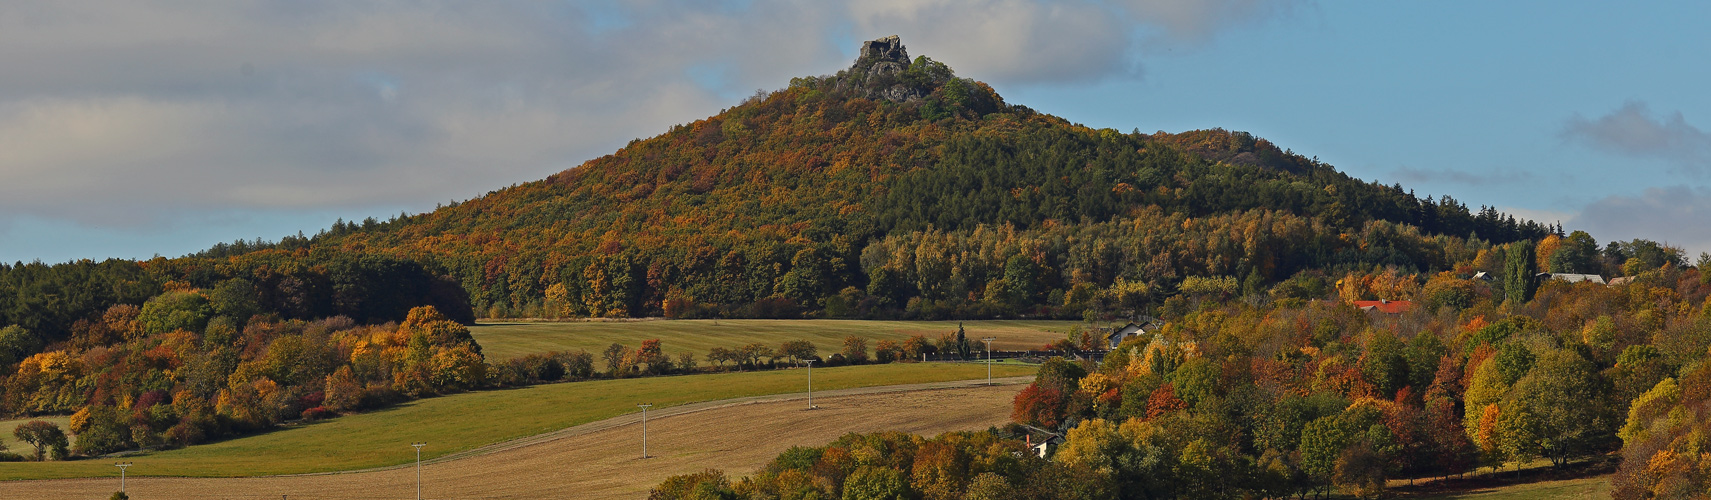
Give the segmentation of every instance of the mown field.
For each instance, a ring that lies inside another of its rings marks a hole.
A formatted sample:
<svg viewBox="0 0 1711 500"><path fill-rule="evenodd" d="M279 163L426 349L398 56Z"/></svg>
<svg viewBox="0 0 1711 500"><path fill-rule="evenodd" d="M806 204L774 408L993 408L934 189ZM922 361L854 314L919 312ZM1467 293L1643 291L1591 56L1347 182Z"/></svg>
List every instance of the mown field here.
<svg viewBox="0 0 1711 500"><path fill-rule="evenodd" d="M222 477L306 473L372 468L404 463L415 459L408 443L426 440L425 459L634 412L636 403L653 403L659 408L694 402L803 391L806 381L803 369L785 370L576 382L477 392L420 400L383 410L280 429L272 432L182 449L148 453L125 458L136 463L130 472L140 476ZM818 390L985 378L987 367L977 363L904 363L814 369L814 389ZM39 463L0 463L0 480L36 479L111 476L111 459ZM1032 374L1033 366L1000 363L992 368L995 377Z"/></svg>
<svg viewBox="0 0 1711 500"><path fill-rule="evenodd" d="M582 349L595 354L615 342L634 348L646 339L661 339L664 352L677 353L687 350L702 358L713 347L733 348L756 342L776 347L784 341L804 339L814 342L823 357L841 350L846 336L855 335L868 338L870 351L880 340L902 340L913 335L923 335L930 339L957 329L958 321L784 320L720 320L575 321L571 322L483 322L470 329L489 360L496 361L533 353ZM1032 349L1065 337L1072 327L1085 324L1078 321L1028 320L961 321L968 338L996 337L992 348L1000 350Z"/></svg>

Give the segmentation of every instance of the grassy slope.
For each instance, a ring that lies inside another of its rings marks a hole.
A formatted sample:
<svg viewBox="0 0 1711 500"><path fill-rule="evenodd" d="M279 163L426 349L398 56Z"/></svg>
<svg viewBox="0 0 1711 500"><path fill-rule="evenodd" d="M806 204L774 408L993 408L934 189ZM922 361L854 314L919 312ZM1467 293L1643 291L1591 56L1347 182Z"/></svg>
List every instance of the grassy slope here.
<svg viewBox="0 0 1711 500"><path fill-rule="evenodd" d="M407 443L428 441L423 457L428 458L634 412L636 403L650 402L662 407L702 401L802 391L805 373L795 369L775 371L579 382L470 393L420 400L381 411L359 414L238 439L126 458L137 464L129 472L141 476L244 476L319 472L377 467L405 463L415 458ZM987 371L981 364L910 363L815 369L814 379L817 390L983 378ZM0 463L0 480L111 476L111 460L85 460L72 462ZM993 367L994 377L1031 374L1032 366L1000 365Z"/></svg>
<svg viewBox="0 0 1711 500"><path fill-rule="evenodd" d="M664 352L675 353L690 350L702 358L713 347L736 348L754 341L774 347L787 340L806 339L814 342L823 357L839 351L847 335L868 337L870 350L881 340L900 340L918 334L934 339L946 332L954 332L959 324L955 321L777 320L655 320L651 321L595 322L486 323L470 328L489 360L499 360L546 351L583 349L596 354L615 341L634 348L647 339L661 339ZM997 337L993 349L1021 349L1036 348L1063 336L1080 321L1046 321L1000 320L962 322L968 338Z"/></svg>

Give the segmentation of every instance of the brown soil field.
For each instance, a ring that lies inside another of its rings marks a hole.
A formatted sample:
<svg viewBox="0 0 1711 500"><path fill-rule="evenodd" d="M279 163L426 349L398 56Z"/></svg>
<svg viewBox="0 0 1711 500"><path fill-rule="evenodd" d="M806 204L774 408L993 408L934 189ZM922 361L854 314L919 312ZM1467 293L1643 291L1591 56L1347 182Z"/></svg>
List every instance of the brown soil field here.
<svg viewBox="0 0 1711 500"><path fill-rule="evenodd" d="M641 429L639 415L620 417L490 447L424 464L421 469L423 499L565 498L584 499L644 499L649 488L672 475L717 468L736 478L753 472L788 447L821 445L846 433L894 430L928 435L957 430L977 430L1007 422L1012 400L1030 377L1004 379L1005 385L983 386L976 381L815 393L816 410L806 410L802 395L738 400L673 408L648 414L648 459L640 458ZM333 474L244 478L130 478L127 488L131 498L139 500L166 499L415 499L415 467L406 467ZM105 499L119 488L117 477L109 478L0 483L0 499Z"/></svg>

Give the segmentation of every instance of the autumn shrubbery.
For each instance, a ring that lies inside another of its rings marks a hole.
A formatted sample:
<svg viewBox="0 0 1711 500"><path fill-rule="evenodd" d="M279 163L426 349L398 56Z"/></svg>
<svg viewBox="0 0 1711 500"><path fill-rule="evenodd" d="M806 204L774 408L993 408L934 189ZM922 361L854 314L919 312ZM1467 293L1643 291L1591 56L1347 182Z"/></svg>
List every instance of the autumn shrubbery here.
<svg viewBox="0 0 1711 500"><path fill-rule="evenodd" d="M98 455L131 448L178 447L269 428L289 420L314 420L418 397L487 387L495 383L477 345L462 324L448 319L431 307L416 307L401 324L359 325L343 317L313 321L281 320L256 315L240 328L229 316L214 316L201 290L178 290L148 302L144 307L116 306L106 314L103 328L115 333L112 344L85 346L76 343L23 358L4 382L3 409L13 415L72 414L69 430L78 437L69 450L79 455Z"/></svg>

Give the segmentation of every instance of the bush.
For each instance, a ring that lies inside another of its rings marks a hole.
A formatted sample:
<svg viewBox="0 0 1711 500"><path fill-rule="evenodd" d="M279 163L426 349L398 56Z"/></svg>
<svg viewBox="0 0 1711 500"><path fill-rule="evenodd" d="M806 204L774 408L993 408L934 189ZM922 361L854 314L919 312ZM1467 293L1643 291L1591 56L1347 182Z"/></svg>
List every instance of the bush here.
<svg viewBox="0 0 1711 500"><path fill-rule="evenodd" d="M301 414L301 418L306 421L313 421L331 418L337 415L334 411L322 406L316 406L304 410Z"/></svg>

